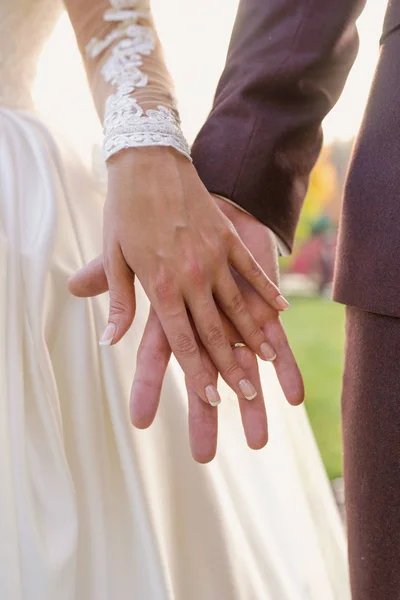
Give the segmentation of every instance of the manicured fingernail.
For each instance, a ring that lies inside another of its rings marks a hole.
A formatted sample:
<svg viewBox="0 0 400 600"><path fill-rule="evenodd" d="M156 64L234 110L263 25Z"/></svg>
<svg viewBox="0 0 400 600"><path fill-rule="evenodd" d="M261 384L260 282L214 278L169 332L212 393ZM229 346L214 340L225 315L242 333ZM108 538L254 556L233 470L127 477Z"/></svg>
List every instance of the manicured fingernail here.
<svg viewBox="0 0 400 600"><path fill-rule="evenodd" d="M249 380L243 379L239 382L239 386L242 393L244 397L248 400L252 400L257 396L257 392L254 386Z"/></svg>
<svg viewBox="0 0 400 600"><path fill-rule="evenodd" d="M276 298L276 302L279 308L284 311L290 308L290 305L288 301L281 295L280 295Z"/></svg>
<svg viewBox="0 0 400 600"><path fill-rule="evenodd" d="M277 355L276 354L269 345L265 342L261 344L260 349L261 354L265 360L269 361L273 361L275 360Z"/></svg>
<svg viewBox="0 0 400 600"><path fill-rule="evenodd" d="M205 391L206 397L210 405L214 407L220 404L221 400L220 396L216 387L212 385L208 385L205 389Z"/></svg>
<svg viewBox="0 0 400 600"><path fill-rule="evenodd" d="M116 332L116 328L115 324L111 323L109 323L105 329L102 336L101 337L99 343L99 345L104 346L110 346L112 342Z"/></svg>

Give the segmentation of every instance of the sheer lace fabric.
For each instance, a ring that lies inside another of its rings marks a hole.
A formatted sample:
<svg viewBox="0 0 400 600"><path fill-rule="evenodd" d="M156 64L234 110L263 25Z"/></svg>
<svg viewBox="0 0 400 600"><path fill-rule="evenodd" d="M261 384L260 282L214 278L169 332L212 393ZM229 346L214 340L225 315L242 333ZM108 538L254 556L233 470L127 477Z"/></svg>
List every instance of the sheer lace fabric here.
<svg viewBox="0 0 400 600"><path fill-rule="evenodd" d="M190 159L190 150L181 130L173 92L173 84L166 68L160 43L153 22L148 0L65 0L65 5L69 13L81 51L85 58L90 81L100 117L104 120L104 150L106 159L122 149L127 147L161 145L172 146ZM27 109L33 108L31 92L36 73L37 62L45 42L49 36L62 9L62 2L55 0L19 0L16 5L6 2L0 3L2 50L0 57L0 106Z"/></svg>
<svg viewBox="0 0 400 600"><path fill-rule="evenodd" d="M159 42L152 21L148 4L132 0L110 0L110 6L102 14L103 21L111 24L110 30L102 37L92 37L85 49L89 60L102 59L100 73L106 83L115 88L105 102L104 127L104 152L107 159L124 148L155 145L172 146L190 159L190 150L180 128L178 112L175 107L171 91L172 85L166 73ZM146 94L137 93L145 88L149 88ZM143 104L138 102L141 95L143 99Z"/></svg>

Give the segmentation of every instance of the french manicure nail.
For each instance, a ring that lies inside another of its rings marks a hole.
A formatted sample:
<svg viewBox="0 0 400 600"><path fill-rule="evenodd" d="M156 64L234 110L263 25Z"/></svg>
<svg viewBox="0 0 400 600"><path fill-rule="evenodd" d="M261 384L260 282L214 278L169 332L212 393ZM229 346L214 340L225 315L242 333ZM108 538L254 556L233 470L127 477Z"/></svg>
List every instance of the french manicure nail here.
<svg viewBox="0 0 400 600"><path fill-rule="evenodd" d="M246 379L242 379L239 383L239 387L244 397L248 400L252 400L257 396L257 392L254 386L250 381Z"/></svg>
<svg viewBox="0 0 400 600"><path fill-rule="evenodd" d="M264 359L271 362L275 360L277 355L273 351L271 347L265 342L263 343L262 343L260 347L260 351Z"/></svg>
<svg viewBox="0 0 400 600"><path fill-rule="evenodd" d="M221 400L220 396L216 387L212 385L208 385L205 389L205 391L206 397L210 405L214 407L220 404Z"/></svg>
<svg viewBox="0 0 400 600"><path fill-rule="evenodd" d="M289 309L290 307L290 305L288 301L281 295L280 295L276 298L276 302L279 307L280 308L284 311Z"/></svg>
<svg viewBox="0 0 400 600"><path fill-rule="evenodd" d="M115 324L111 323L109 323L105 329L102 336L101 337L99 343L99 345L104 346L110 346L112 342L116 332L116 328Z"/></svg>

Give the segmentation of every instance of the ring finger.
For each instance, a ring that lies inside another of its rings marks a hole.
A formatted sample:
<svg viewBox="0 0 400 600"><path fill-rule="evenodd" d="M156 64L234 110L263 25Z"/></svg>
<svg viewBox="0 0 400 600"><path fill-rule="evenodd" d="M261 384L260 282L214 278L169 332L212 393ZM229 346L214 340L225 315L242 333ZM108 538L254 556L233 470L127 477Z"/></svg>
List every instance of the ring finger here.
<svg viewBox="0 0 400 600"><path fill-rule="evenodd" d="M232 276L231 272L228 268L223 276L219 276L213 291L219 306L240 334L246 344L264 360L273 361L276 357L276 353L273 347L267 342L265 334L255 321L250 312L246 302L235 281Z"/></svg>
<svg viewBox="0 0 400 600"><path fill-rule="evenodd" d="M238 399L243 427L248 446L254 450L263 448L266 444L268 440L268 424L263 392L257 358L253 351L242 342L239 333L225 315L220 312L221 317L226 334L227 333L236 360L245 373L247 378L254 383L257 392L257 396L252 402L248 402L240 393ZM238 347L234 348L237 343Z"/></svg>
<svg viewBox="0 0 400 600"><path fill-rule="evenodd" d="M201 341L218 371L226 382L235 392L248 400L252 400L257 396L257 392L252 382L247 379L243 370L236 361L230 344L222 324L221 318L211 292L202 296L196 295L195 298L188 299L188 306ZM203 319L206 314L207 320Z"/></svg>
<svg viewBox="0 0 400 600"><path fill-rule="evenodd" d="M240 393L238 399L242 422L245 435L248 446L255 450L261 449L267 444L268 438L268 425L267 416L257 359L256 355L247 347L240 347L233 350L236 360L245 372L247 378L255 384L257 396L252 402L248 402Z"/></svg>

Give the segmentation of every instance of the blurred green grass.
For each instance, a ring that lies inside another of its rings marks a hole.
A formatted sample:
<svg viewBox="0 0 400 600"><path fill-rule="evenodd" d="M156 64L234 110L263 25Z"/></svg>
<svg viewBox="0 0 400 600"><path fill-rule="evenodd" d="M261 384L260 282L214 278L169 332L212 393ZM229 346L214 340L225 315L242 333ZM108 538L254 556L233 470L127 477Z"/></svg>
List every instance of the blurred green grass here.
<svg viewBox="0 0 400 600"><path fill-rule="evenodd" d="M290 298L292 308L284 314L283 319L289 340L304 378L306 393L306 408L329 478L333 479L342 475L342 448L340 410L340 396L343 359L344 335L344 308L328 300L320 298Z"/></svg>

